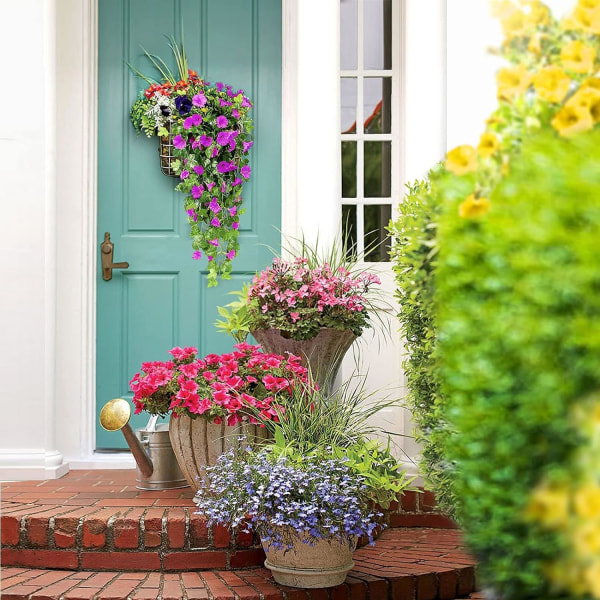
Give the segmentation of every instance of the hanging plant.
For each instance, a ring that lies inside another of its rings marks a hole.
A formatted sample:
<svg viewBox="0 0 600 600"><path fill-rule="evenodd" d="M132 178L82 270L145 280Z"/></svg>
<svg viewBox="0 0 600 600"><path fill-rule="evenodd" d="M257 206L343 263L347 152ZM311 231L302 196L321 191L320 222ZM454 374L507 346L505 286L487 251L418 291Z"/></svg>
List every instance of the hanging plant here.
<svg viewBox="0 0 600 600"><path fill-rule="evenodd" d="M251 172L248 153L253 143L250 134L254 124L249 114L252 104L241 89L235 91L231 86L220 83L213 85L201 79L195 71L189 70L183 44L179 46L172 37L168 40L177 65L178 77L174 75L162 59L144 50L145 55L160 72L163 81L157 82L147 77L130 65L132 70L150 86L140 93L131 110L131 119L138 135L143 131L147 137L157 136L169 139L175 160L169 161L169 167L181 180L175 189L185 194L184 206L190 226L194 259L208 258L208 286L217 285L218 277L229 279L232 268L231 263L239 251L239 219L242 214L242 185L249 179ZM161 163L165 159L161 151Z"/></svg>

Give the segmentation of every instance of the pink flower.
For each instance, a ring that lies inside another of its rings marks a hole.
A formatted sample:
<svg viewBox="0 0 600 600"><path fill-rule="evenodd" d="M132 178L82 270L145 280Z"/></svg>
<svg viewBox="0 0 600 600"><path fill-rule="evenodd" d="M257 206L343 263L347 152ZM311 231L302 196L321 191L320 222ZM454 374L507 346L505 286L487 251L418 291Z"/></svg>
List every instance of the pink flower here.
<svg viewBox="0 0 600 600"><path fill-rule="evenodd" d="M290 312L290 316L292 320L294 323L298 321L300 318L300 314L297 312Z"/></svg>
<svg viewBox="0 0 600 600"><path fill-rule="evenodd" d="M216 237L215 239L209 240L208 243L216 247L220 246L219 245L218 239Z"/></svg>
<svg viewBox="0 0 600 600"><path fill-rule="evenodd" d="M226 258L229 260L233 260L236 254L236 252L235 250L231 250L226 253Z"/></svg>

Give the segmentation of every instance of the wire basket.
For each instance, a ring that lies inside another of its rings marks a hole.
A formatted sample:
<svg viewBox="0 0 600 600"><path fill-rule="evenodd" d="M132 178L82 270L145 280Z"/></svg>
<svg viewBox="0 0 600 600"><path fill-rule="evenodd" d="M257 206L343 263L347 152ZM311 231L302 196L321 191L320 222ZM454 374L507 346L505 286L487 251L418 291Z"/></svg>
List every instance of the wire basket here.
<svg viewBox="0 0 600 600"><path fill-rule="evenodd" d="M171 134L169 128L169 134L165 136L159 136L159 146L158 150L159 154L161 171L164 175L172 177L179 177L171 165L177 160L173 153L174 148L173 141L173 135Z"/></svg>

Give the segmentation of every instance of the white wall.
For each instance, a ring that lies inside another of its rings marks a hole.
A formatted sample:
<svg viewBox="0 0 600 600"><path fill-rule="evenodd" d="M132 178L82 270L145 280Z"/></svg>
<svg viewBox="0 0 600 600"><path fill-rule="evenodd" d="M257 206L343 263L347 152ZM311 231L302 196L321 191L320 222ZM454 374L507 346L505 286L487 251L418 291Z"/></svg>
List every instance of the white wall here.
<svg viewBox="0 0 600 600"><path fill-rule="evenodd" d="M55 269L56 260L55 125L55 6L52 0L24 0L0 3L0 21L4 26L0 41L3 81L10 82L10 90L0 95L0 191L1 199L0 235L2 254L0 265L0 329L2 342L0 358L3 415L0 421L0 478L10 478L17 470L33 477L53 477L66 472L61 455L55 451L55 371L54 366L56 290Z"/></svg>

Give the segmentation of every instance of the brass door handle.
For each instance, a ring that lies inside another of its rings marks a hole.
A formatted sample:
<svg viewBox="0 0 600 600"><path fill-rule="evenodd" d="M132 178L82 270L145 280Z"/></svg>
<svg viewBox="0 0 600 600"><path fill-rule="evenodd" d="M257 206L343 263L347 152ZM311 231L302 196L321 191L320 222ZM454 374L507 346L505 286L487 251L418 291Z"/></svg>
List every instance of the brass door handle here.
<svg viewBox="0 0 600 600"><path fill-rule="evenodd" d="M112 279L112 269L125 269L129 268L129 263L125 262L113 263L114 244L110 241L110 232L105 232L104 241L100 246L101 250L101 257L103 274L103 278L106 282Z"/></svg>

